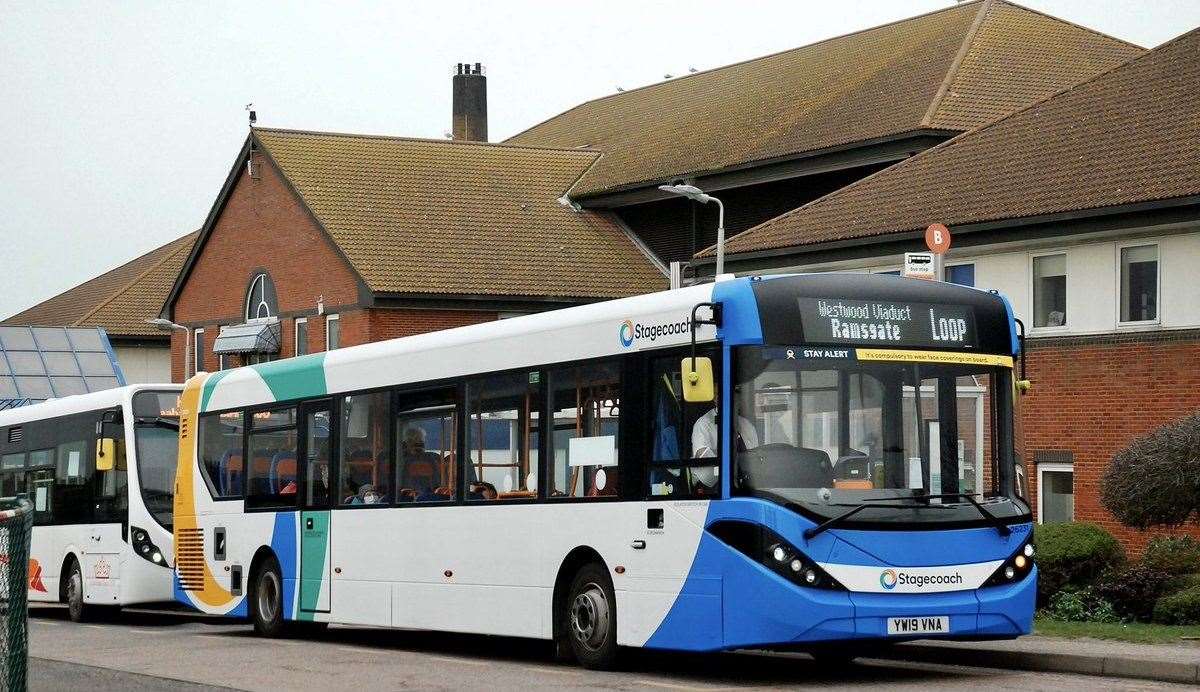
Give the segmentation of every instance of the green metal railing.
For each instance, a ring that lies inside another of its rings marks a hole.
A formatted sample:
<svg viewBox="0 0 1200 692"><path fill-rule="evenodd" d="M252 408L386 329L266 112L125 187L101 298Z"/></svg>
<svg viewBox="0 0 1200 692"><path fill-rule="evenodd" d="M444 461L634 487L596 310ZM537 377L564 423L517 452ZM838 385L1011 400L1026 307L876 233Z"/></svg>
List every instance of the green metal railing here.
<svg viewBox="0 0 1200 692"><path fill-rule="evenodd" d="M0 618L0 687L10 692L26 690L28 661L27 591L32 520L32 506L27 500L19 498L0 498Z"/></svg>

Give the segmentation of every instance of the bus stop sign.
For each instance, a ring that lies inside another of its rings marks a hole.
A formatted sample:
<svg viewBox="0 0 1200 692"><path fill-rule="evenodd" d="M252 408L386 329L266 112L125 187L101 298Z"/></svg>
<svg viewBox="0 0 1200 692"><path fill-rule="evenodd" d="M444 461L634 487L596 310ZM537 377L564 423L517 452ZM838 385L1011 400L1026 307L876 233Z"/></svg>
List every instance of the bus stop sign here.
<svg viewBox="0 0 1200 692"><path fill-rule="evenodd" d="M935 223L928 226L925 233L925 238L926 244L930 251L939 255L943 254L949 249L951 242L951 237L949 229L944 225L939 223Z"/></svg>

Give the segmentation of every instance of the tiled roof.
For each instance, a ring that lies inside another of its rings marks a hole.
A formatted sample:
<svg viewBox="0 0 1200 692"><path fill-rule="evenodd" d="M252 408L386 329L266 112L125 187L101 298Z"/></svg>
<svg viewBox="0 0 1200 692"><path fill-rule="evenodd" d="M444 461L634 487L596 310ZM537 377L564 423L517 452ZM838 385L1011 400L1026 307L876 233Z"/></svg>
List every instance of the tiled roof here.
<svg viewBox="0 0 1200 692"><path fill-rule="evenodd" d="M38 304L3 321L7 324L50 326L97 326L105 328L111 338L134 338L157 337L165 339L168 335L155 327L145 324L145 319L156 318L198 234L194 232L153 250L131 261Z"/></svg>
<svg viewBox="0 0 1200 692"><path fill-rule="evenodd" d="M1144 49L1046 15L999 0L969 3L771 55L597 99L578 106L512 137L510 143L572 148L585 146L605 154L571 193L579 197L656 183L923 129L965 130L978 126L1143 53Z"/></svg>
<svg viewBox="0 0 1200 692"><path fill-rule="evenodd" d="M1200 195L1200 34L1199 28L1113 70L991 124L958 137L749 230L727 242L727 253L750 252L920 230L934 221L953 226Z"/></svg>
<svg viewBox="0 0 1200 692"><path fill-rule="evenodd" d="M259 128L253 134L369 287L375 292L414 294L461 294L518 297L604 298L628 296L666 287L666 278L610 216L590 211L576 212L556 201L597 161L595 152L454 141L335 134Z"/></svg>

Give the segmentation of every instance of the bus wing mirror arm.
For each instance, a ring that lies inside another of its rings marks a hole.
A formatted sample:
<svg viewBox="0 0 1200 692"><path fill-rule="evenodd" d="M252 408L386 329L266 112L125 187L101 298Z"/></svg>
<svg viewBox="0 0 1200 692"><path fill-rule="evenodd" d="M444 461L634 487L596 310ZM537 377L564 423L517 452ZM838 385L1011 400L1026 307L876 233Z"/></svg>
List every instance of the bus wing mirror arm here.
<svg viewBox="0 0 1200 692"><path fill-rule="evenodd" d="M1019 376L1015 384L1015 389L1019 394L1024 395L1030 390L1032 385L1026 376L1026 340L1025 325L1021 319L1013 317L1018 329L1018 356L1020 365Z"/></svg>

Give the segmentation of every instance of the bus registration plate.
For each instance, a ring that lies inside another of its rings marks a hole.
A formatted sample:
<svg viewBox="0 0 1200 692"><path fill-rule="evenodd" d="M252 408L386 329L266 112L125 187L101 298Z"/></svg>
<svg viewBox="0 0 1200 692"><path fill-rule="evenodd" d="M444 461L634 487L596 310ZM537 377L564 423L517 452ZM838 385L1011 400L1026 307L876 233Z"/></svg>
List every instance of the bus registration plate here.
<svg viewBox="0 0 1200 692"><path fill-rule="evenodd" d="M950 632L949 616L922 616L920 617L892 617L887 619L888 635L935 634L945 634Z"/></svg>

